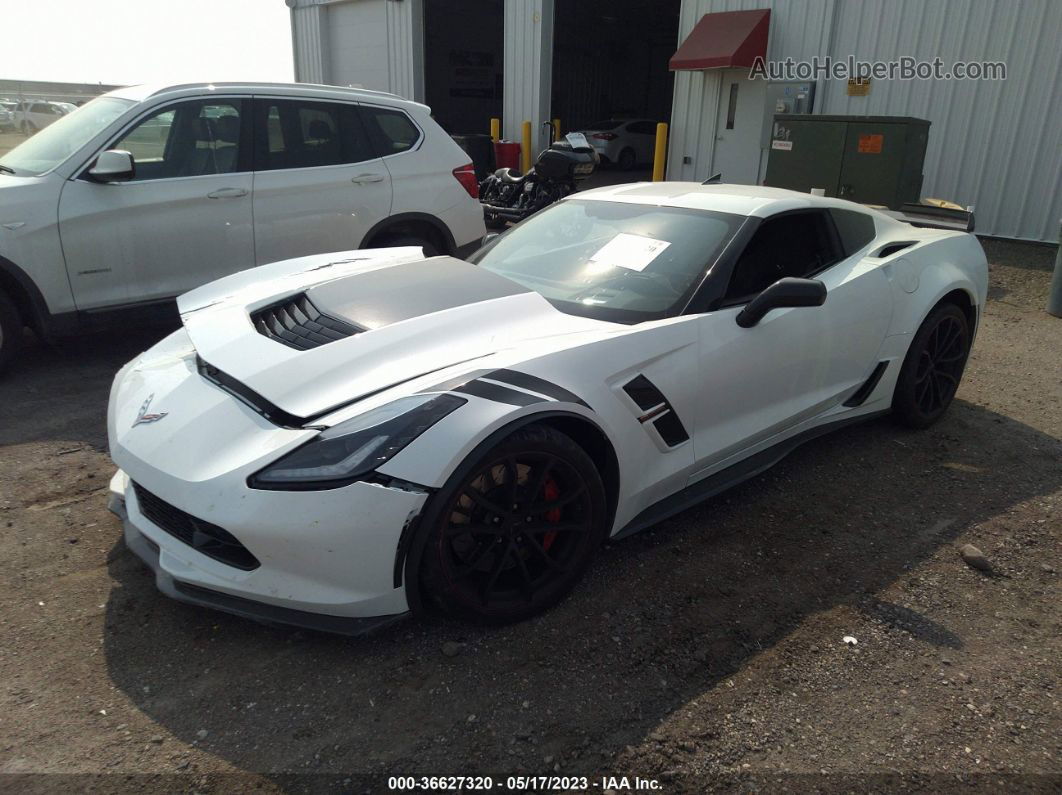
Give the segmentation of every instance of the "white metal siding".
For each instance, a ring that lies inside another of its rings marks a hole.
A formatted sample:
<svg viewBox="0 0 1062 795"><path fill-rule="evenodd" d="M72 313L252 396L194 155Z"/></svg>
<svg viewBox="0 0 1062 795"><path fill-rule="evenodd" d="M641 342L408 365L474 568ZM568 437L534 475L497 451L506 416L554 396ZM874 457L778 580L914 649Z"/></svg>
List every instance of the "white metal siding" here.
<svg viewBox="0 0 1062 795"><path fill-rule="evenodd" d="M534 139L541 147L546 145L539 123L549 118L552 62L553 0L506 0L504 4L503 134L509 140L520 141L522 121L532 121Z"/></svg>
<svg viewBox="0 0 1062 795"><path fill-rule="evenodd" d="M868 97L848 97L844 81L818 81L815 113L914 116L932 121L922 194L976 205L978 233L1054 242L1062 212L1062 131L1058 109L1062 104L1062 49L1058 45L1058 32L1062 30L1062 4L1053 0L952 0L930 3L919 0L863 0L857 3L828 0L683 0L678 38L683 41L704 13L771 7L770 60L807 60L816 55L843 58L850 54L861 60L892 60L904 55L927 60L939 56L948 68L954 61L1005 61L1008 68L1007 81L873 81ZM718 103L718 72L677 72L676 77L668 174L671 179L705 178L710 167ZM683 166L684 154L694 161Z"/></svg>
<svg viewBox="0 0 1062 795"><path fill-rule="evenodd" d="M324 51L323 12L320 6L294 7L291 11L295 80L299 82L322 84L327 82L325 71L326 56Z"/></svg>
<svg viewBox="0 0 1062 795"><path fill-rule="evenodd" d="M351 85L375 90L386 91L423 102L423 0L298 0L292 11L294 54L297 80L345 86Z"/></svg>
<svg viewBox="0 0 1062 795"><path fill-rule="evenodd" d="M388 51L389 44L387 10L388 0L353 0L349 2L332 4L327 7L328 53L329 59L327 71L329 82L336 85L351 85L374 90L390 91L390 83Z"/></svg>

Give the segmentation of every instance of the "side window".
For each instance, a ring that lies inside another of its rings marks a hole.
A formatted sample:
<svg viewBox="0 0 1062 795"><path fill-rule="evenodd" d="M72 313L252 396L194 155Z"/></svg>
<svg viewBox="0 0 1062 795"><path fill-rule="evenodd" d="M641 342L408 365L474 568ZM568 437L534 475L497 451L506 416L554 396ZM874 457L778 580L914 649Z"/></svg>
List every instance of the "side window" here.
<svg viewBox="0 0 1062 795"><path fill-rule="evenodd" d="M782 277L809 277L842 259L836 250L826 216L820 211L785 214L765 220L757 230L736 263L724 301L730 303L750 299Z"/></svg>
<svg viewBox="0 0 1062 795"><path fill-rule="evenodd" d="M232 173L237 170L240 152L242 123L242 101L186 102L160 110L143 120L109 148L128 150L133 155L136 166L135 181Z"/></svg>
<svg viewBox="0 0 1062 795"><path fill-rule="evenodd" d="M256 101L256 128L260 131L256 167L259 171L328 166L366 161L373 158L374 154L359 119L356 106L338 103L262 99Z"/></svg>
<svg viewBox="0 0 1062 795"><path fill-rule="evenodd" d="M858 211L833 208L829 210L840 237L845 257L850 256L866 246L875 238L876 232L873 219L867 214Z"/></svg>
<svg viewBox="0 0 1062 795"><path fill-rule="evenodd" d="M362 110L366 125L373 139L380 156L398 153L412 149L420 139L420 132L406 114L400 111L363 105Z"/></svg>

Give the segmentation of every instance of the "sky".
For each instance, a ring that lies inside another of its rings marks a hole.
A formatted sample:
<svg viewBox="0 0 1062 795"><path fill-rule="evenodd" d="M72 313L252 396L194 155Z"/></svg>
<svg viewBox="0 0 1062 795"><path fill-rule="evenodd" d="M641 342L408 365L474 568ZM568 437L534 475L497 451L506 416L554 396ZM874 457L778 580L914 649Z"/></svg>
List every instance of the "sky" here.
<svg viewBox="0 0 1062 795"><path fill-rule="evenodd" d="M288 82L294 81L289 11L283 0L0 0L0 29L6 32L0 39L0 79L118 84L169 83L234 80Z"/></svg>

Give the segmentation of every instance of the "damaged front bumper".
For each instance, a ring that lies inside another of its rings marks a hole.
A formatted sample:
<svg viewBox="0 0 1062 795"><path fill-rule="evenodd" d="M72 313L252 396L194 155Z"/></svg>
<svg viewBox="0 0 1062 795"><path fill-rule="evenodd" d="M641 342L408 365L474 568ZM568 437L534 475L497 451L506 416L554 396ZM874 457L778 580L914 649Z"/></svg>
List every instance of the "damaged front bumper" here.
<svg viewBox="0 0 1062 795"><path fill-rule="evenodd" d="M254 553L260 565L250 571L240 570L205 555L144 516L129 477L120 469L110 481L109 509L123 521L125 545L154 571L158 590L178 601L219 610L263 623L288 625L339 634L360 635L399 621L410 614L401 577L401 561L396 559L403 529L410 527L427 498L427 493L370 484L355 484L340 491L348 491L346 509L323 520L325 527L346 526L349 544L342 544L342 534L326 531L315 539L312 529L321 519L307 519L297 493L261 492L266 501L258 508L244 504L239 509L259 518L243 521L243 527L261 526L261 535L237 527L236 534ZM386 545L378 533L370 533L371 541L359 532L359 517L387 524ZM288 509L278 509L274 501L279 496L297 497ZM283 548L295 540L303 554L283 554Z"/></svg>

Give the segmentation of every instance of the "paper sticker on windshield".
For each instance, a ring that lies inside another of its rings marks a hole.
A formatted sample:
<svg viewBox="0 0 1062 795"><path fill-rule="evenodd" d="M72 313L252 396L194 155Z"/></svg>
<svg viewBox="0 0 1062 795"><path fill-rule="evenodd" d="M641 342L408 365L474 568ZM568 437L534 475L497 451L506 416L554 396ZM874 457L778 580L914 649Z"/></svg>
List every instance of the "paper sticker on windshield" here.
<svg viewBox="0 0 1062 795"><path fill-rule="evenodd" d="M669 246L670 242L628 233L619 233L594 254L588 262L601 267L613 266L638 271L642 271L662 252Z"/></svg>

